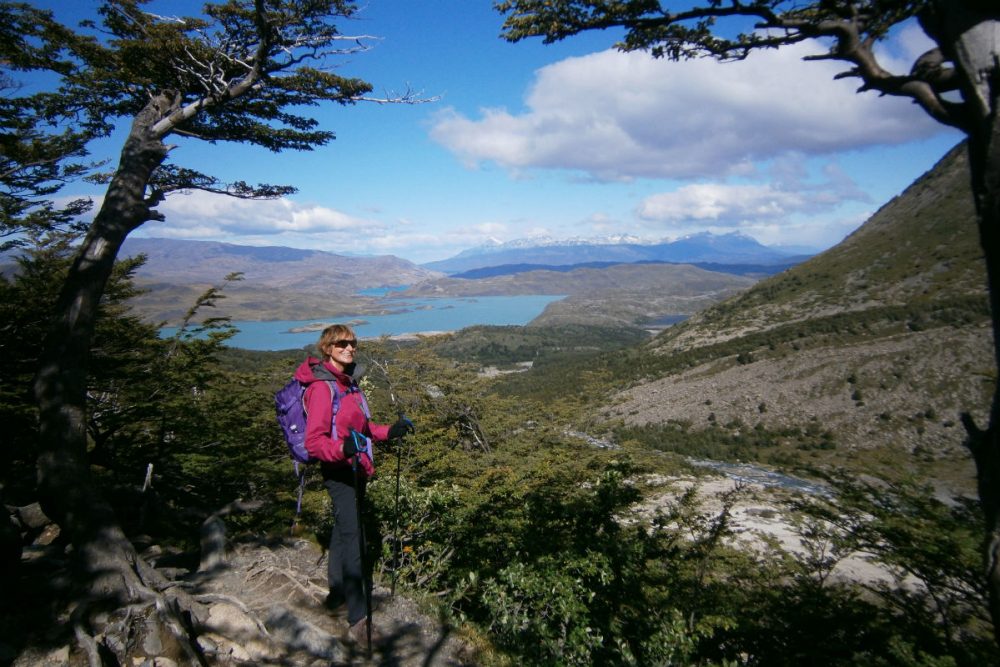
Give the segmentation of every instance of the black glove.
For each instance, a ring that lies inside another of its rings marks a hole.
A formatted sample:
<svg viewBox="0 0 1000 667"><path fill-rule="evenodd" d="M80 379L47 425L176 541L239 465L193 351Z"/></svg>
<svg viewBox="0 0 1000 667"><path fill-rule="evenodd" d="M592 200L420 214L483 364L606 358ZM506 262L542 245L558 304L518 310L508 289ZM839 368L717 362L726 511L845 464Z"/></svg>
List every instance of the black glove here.
<svg viewBox="0 0 1000 667"><path fill-rule="evenodd" d="M357 443L358 442L357 438L362 437L353 430L355 429L351 429L350 434L344 438L342 445L343 453L345 458L349 458L357 454L359 450Z"/></svg>
<svg viewBox="0 0 1000 667"><path fill-rule="evenodd" d="M397 421L390 426L388 433L388 440L394 440L404 437L408 433L413 434L415 430L413 423L403 415L400 415Z"/></svg>

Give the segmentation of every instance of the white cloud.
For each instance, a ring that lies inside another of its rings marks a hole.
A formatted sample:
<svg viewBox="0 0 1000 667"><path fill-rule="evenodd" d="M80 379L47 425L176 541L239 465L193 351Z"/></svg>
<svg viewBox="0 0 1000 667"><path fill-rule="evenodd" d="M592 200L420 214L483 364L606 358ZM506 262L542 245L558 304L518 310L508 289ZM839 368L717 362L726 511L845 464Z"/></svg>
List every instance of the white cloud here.
<svg viewBox="0 0 1000 667"><path fill-rule="evenodd" d="M828 218L811 218L795 222L783 221L767 224L753 224L743 227L741 231L750 235L765 245L801 245L818 249L824 249L836 245L868 219L874 211L866 210L852 215L836 216Z"/></svg>
<svg viewBox="0 0 1000 667"><path fill-rule="evenodd" d="M506 231L503 223L491 223L442 232L403 218L388 224L377 219L356 217L334 209L314 204L302 204L287 198L275 200L244 200L198 191L170 195L158 208L166 217L165 221L151 221L141 227L136 236L218 241L255 246L273 245L320 250L344 254L371 255L391 254L417 261L433 259L479 243L484 233Z"/></svg>
<svg viewBox="0 0 1000 667"><path fill-rule="evenodd" d="M323 206L300 204L286 198L271 200L245 200L198 191L172 194L158 208L166 217L166 222L159 227L162 232L186 233L190 230L200 229L206 232L214 229L216 234L261 235L279 235L291 233L316 233L348 231L363 225L367 228L380 225L369 220L363 220Z"/></svg>
<svg viewBox="0 0 1000 667"><path fill-rule="evenodd" d="M601 180L644 177L677 179L752 173L753 163L792 151L810 155L821 155L876 145L896 144L931 135L940 128L908 100L856 93L857 80L833 80L846 66L830 61L803 62L802 57L826 50L820 43L812 41L780 49L755 53L743 62L721 64L709 58L678 62L655 60L643 53L621 53L611 50L564 60L538 70L523 113L513 113L501 108L484 109L476 120L449 108L435 118L430 135L471 166L488 160L513 171L535 168L579 170Z"/></svg>
<svg viewBox="0 0 1000 667"><path fill-rule="evenodd" d="M806 205L804 199L799 193L779 191L768 185L742 185L696 184L682 187L673 192L654 195L645 199L638 208L638 216L645 220L670 221L686 221L697 220L737 222L746 219L779 219L787 216L790 212L800 210Z"/></svg>
<svg viewBox="0 0 1000 667"><path fill-rule="evenodd" d="M770 165L769 174L759 174L766 177L768 182L743 184L705 183L686 185L669 192L658 193L645 198L636 208L636 216L642 220L684 226L697 220L733 228L772 224L802 214L813 216L830 211L849 201L870 202L870 198L835 162L822 165L822 177L818 180L809 178L808 166L801 155L789 154L775 160Z"/></svg>
<svg viewBox="0 0 1000 667"><path fill-rule="evenodd" d="M250 201L196 191L183 195L172 195L157 208L167 217L163 222L151 221L141 227L136 236L220 241L243 245L265 246L272 245L320 250L343 254L370 255L390 254L416 261L428 261L479 243L484 230L504 228L500 223L443 232L403 218L389 223L375 219L357 217L326 207L313 204L301 204L290 199Z"/></svg>

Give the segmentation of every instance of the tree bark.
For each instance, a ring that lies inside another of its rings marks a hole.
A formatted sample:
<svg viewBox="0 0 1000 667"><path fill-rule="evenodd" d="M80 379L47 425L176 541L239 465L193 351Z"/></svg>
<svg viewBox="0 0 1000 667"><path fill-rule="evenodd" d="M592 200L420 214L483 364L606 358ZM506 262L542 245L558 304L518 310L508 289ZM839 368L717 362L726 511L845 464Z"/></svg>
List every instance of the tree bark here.
<svg viewBox="0 0 1000 667"><path fill-rule="evenodd" d="M967 132L971 184L975 205L981 247L984 255L993 337L994 363L1000 378L1000 121L1000 54L997 49L1000 36L1000 12L992 0L938 0L935 4L938 22L934 29L934 38L958 71L963 102L957 125ZM985 430L978 427L968 413L961 415L967 434L966 443L973 456L977 473L977 488L984 519L983 550L987 593L995 641L1000 645L1000 381L995 381L988 423Z"/></svg>
<svg viewBox="0 0 1000 667"><path fill-rule="evenodd" d="M980 237L985 259L991 312L995 361L1000 370L1000 126L995 111L976 133L970 135L969 146L972 187L976 203ZM996 640L1000 645L1000 436L1000 382L996 382L987 426L985 430L979 429L966 414L962 416L968 435L967 443L976 463L978 491L985 521L984 552L990 611Z"/></svg>
<svg viewBox="0 0 1000 667"><path fill-rule="evenodd" d="M151 208L159 201L156 197L146 198L146 189L154 170L163 162L169 149L149 130L169 106L168 96L157 96L135 118L104 201L87 234L66 279L40 359L34 390L39 409L40 453L37 470L40 501L44 511L58 523L74 547L74 563L80 570L81 584L89 595L108 601L136 600L146 596L138 572L137 557L110 505L94 487L87 459L86 392L89 358L98 307L118 253L128 233L159 215Z"/></svg>

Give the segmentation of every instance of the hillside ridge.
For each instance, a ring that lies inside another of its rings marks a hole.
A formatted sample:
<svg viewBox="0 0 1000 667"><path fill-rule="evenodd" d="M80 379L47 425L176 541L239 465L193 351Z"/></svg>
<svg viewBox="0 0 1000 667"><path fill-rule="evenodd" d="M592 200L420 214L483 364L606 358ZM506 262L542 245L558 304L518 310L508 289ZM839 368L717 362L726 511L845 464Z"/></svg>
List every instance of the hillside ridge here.
<svg viewBox="0 0 1000 667"><path fill-rule="evenodd" d="M975 479L959 418L961 411L985 420L996 379L983 259L979 244L963 146L958 146L837 246L778 275L764 279L738 295L707 308L651 340L637 356L650 371L604 404L604 415L631 428L660 428L672 424L683 430L722 429L716 433L784 433L785 444L815 466L840 466L848 461L888 477L916 473L953 492L973 493ZM778 454L761 449L755 454L765 460ZM822 435L822 448L806 444Z"/></svg>
<svg viewBox="0 0 1000 667"><path fill-rule="evenodd" d="M945 154L936 165L881 208L840 244L779 274L764 279L739 296L702 313L683 325L666 332L655 344L662 352L721 341L795 322L879 307L968 299L985 299L985 266L979 245L968 175L968 161L963 143Z"/></svg>

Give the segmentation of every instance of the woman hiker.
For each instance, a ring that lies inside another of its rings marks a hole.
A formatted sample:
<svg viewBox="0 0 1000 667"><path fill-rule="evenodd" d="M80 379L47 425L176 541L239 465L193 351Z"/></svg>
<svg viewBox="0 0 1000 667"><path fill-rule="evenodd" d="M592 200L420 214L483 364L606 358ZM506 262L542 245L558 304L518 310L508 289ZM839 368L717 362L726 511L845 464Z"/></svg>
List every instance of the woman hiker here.
<svg viewBox="0 0 1000 667"><path fill-rule="evenodd" d="M367 616L371 582L366 580L362 562L358 503L363 500L367 480L374 474L374 467L370 449L372 441L392 440L413 432L413 424L402 415L393 425L371 423L364 395L353 377L358 341L350 326L335 324L324 328L317 345L323 361L310 356L297 370L295 376L302 383L307 385L304 396L307 417L305 446L310 455L320 461L320 470L333 504L334 520L328 555L328 576L329 594L326 604L333 611L346 604L350 639L362 645L367 642ZM335 383L340 399L335 421L333 417L334 396L329 382ZM372 641L378 643L383 637L372 624Z"/></svg>

